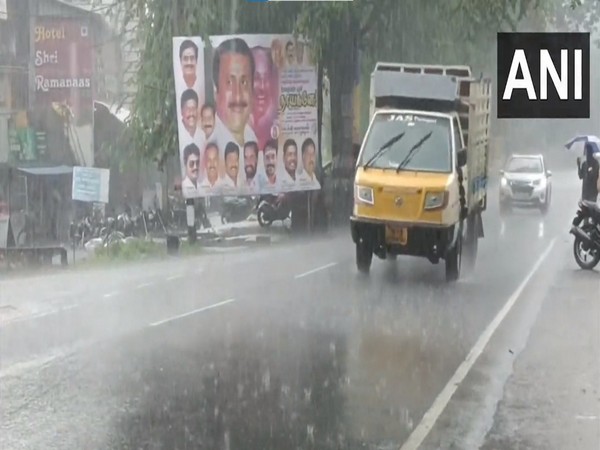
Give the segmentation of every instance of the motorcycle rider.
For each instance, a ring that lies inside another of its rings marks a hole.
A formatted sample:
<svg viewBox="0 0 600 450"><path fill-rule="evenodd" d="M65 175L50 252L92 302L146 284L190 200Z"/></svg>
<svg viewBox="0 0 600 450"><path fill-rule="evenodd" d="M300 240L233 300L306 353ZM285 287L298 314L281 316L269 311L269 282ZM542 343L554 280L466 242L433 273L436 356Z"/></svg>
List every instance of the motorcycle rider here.
<svg viewBox="0 0 600 450"><path fill-rule="evenodd" d="M284 193L279 193L277 194L272 196L271 199L271 204L276 208L274 209L278 210L287 206L287 202L288 196Z"/></svg>
<svg viewBox="0 0 600 450"><path fill-rule="evenodd" d="M600 163L594 156L594 149L591 143L587 142L584 149L586 159L582 164L579 157L577 159L578 171L578 175L582 183L582 199L596 203L598 199L598 195L600 188Z"/></svg>
<svg viewBox="0 0 600 450"><path fill-rule="evenodd" d="M288 197L285 193L269 194L260 194L258 202L259 206L262 201L266 201L268 203L276 210L280 209L280 208L288 206Z"/></svg>

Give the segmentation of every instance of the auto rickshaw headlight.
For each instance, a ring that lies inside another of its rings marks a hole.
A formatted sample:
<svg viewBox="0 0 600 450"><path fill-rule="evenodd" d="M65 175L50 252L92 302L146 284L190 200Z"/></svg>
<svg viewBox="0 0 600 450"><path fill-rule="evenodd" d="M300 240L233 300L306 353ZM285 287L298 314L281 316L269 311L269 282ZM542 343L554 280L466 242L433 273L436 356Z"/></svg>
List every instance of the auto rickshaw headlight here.
<svg viewBox="0 0 600 450"><path fill-rule="evenodd" d="M447 196L448 196L447 192L427 192L425 199L425 204L424 209L429 210L442 208L446 206L447 202Z"/></svg>
<svg viewBox="0 0 600 450"><path fill-rule="evenodd" d="M374 203L373 189L369 187L356 185L355 188L355 201L358 202L373 205Z"/></svg>

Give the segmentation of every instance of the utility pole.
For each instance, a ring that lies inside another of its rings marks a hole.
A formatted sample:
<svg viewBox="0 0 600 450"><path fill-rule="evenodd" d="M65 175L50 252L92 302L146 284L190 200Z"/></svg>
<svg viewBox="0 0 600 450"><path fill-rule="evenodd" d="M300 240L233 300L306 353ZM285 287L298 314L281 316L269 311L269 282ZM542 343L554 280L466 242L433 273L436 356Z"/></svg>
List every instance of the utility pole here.
<svg viewBox="0 0 600 450"><path fill-rule="evenodd" d="M189 199L186 199L186 212L188 231L188 239L190 244L194 244L197 239L197 233L195 223L195 203L193 198Z"/></svg>

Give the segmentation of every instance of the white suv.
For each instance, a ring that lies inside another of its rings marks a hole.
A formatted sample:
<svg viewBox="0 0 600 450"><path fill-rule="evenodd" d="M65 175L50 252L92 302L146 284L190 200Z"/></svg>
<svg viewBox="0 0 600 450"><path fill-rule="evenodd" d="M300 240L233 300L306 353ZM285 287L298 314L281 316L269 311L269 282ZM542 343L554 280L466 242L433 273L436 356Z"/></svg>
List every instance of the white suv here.
<svg viewBox="0 0 600 450"><path fill-rule="evenodd" d="M521 155L513 154L508 160L506 164L505 169L500 171L501 176L500 185L500 209L501 213L509 210L512 206L527 207L539 207L543 214L547 213L550 205L552 192L551 173L546 167L545 161L543 155Z"/></svg>

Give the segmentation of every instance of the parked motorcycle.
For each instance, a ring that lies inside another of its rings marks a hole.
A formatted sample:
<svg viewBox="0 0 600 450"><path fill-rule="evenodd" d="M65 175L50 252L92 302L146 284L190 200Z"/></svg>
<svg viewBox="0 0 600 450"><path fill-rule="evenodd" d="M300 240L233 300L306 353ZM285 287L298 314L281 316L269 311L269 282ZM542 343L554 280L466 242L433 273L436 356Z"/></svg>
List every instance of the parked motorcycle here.
<svg viewBox="0 0 600 450"><path fill-rule="evenodd" d="M274 195L264 195L259 198L257 213L257 217L260 227L268 227L275 221L283 221L289 218L291 214L291 208L288 200L285 195L279 197Z"/></svg>
<svg viewBox="0 0 600 450"><path fill-rule="evenodd" d="M254 207L254 202L251 197L224 197L221 209L221 220L223 224L239 222L246 220L248 218Z"/></svg>
<svg viewBox="0 0 600 450"><path fill-rule="evenodd" d="M127 237L134 235L134 223L132 219L130 211L125 211L127 212L122 213L117 216L116 226L116 230L122 233Z"/></svg>
<svg viewBox="0 0 600 450"><path fill-rule="evenodd" d="M570 232L575 238L573 250L575 260L580 267L585 270L592 270L600 261L600 206L594 202L584 201L580 201L578 212L573 220Z"/></svg>
<svg viewBox="0 0 600 450"><path fill-rule="evenodd" d="M103 223L102 218L95 214L84 216L80 221L71 221L69 229L69 235L72 242L77 247L85 245L90 240L99 235Z"/></svg>
<svg viewBox="0 0 600 450"><path fill-rule="evenodd" d="M145 223L146 228L149 233L158 232L163 229L163 225L161 216L160 211L152 209L143 212L143 219Z"/></svg>

